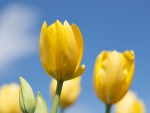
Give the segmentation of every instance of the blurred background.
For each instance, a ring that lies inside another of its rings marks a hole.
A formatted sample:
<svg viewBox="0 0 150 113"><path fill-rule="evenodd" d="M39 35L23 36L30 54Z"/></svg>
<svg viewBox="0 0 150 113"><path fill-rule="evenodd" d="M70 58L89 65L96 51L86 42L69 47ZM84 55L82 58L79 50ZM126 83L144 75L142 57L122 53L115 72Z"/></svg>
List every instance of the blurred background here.
<svg viewBox="0 0 150 113"><path fill-rule="evenodd" d="M78 25L82 33L84 41L84 54L83 59L81 63L86 65L86 70L82 77L81 83L82 91L77 101L73 106L66 110L66 113L95 113L93 112L102 113L105 111L105 106L96 96L93 89L93 71L95 60L98 54L104 50L116 50L120 52L124 52L126 50L134 50L135 54L135 72L132 84L130 88L133 91L137 94L139 98L143 100L146 106L147 113L150 112L150 67L150 1L142 0L131 0L122 1L118 0L112 1L94 1L88 0L84 1L78 0L72 1L68 0L64 1L32 1L28 0L24 1L15 1L1 0L0 3L0 84L16 82L19 83L19 76L21 76L27 80L32 87L35 95L36 95L39 90L45 100L50 111L52 104L52 100L50 96L49 87L51 77L47 75L42 66L40 60L38 43L39 45L39 36L42 24L45 20L48 25L54 23L56 19L60 20L63 23L66 19L70 24L74 23Z"/></svg>

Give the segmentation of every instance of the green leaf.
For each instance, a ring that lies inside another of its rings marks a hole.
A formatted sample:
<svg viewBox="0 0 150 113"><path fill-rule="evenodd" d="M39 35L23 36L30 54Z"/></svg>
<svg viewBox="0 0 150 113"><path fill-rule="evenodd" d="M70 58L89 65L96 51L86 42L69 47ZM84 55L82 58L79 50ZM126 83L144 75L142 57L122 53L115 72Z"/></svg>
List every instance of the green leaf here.
<svg viewBox="0 0 150 113"><path fill-rule="evenodd" d="M20 88L19 97L19 101L20 107L23 113L34 113L35 105L35 99L33 91L31 87L28 83L24 78L20 77Z"/></svg>
<svg viewBox="0 0 150 113"><path fill-rule="evenodd" d="M35 109L35 113L48 113L48 109L46 103L40 94L40 92L38 92L36 99Z"/></svg>

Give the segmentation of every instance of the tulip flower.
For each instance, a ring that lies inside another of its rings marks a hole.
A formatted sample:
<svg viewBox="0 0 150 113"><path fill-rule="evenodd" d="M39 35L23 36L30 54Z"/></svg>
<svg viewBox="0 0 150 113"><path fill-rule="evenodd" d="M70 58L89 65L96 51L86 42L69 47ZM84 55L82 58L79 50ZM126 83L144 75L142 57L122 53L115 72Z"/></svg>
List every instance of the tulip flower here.
<svg viewBox="0 0 150 113"><path fill-rule="evenodd" d="M52 24L48 27L47 26L46 22L44 22L41 30L40 37L39 46L40 52L40 56L41 62L46 72L52 77L57 80L61 80L63 81L67 80L72 79L79 76L84 73L85 66L83 65L79 67L80 63L82 59L83 53L83 40L82 35L79 28L74 24L71 25L71 27L67 21L64 22L64 26L61 22L60 23L57 19L56 22Z"/></svg>
<svg viewBox="0 0 150 113"><path fill-rule="evenodd" d="M44 22L41 30L40 37L39 45L41 64L42 62L43 67L47 73L49 75L55 79L57 80L57 86L55 95L52 109L52 113L56 113L60 97L62 86L64 81L68 80L73 79L83 74L83 73L85 69L85 65L80 66L80 63L82 59L83 53L83 39L80 30L77 25L73 24L70 26L68 22L66 20L63 25L59 20L55 20L57 21L49 26L47 26L46 22Z"/></svg>
<svg viewBox="0 0 150 113"><path fill-rule="evenodd" d="M63 109L64 109L72 105L77 99L80 93L81 88L80 87L80 77L77 77L77 78L70 80L64 82L62 90L60 99L59 104L59 106ZM56 88L57 82L55 79L52 79L50 86L50 90L52 98L54 98Z"/></svg>
<svg viewBox="0 0 150 113"><path fill-rule="evenodd" d="M0 91L0 113L21 113L21 110L19 104L19 85L15 83L10 83L12 84L5 84L1 86Z"/></svg>
<svg viewBox="0 0 150 113"><path fill-rule="evenodd" d="M99 54L96 60L94 71L94 88L95 92L99 99L105 103L105 104L110 106L111 105L119 101L125 94L128 90L132 81L132 80L134 73L134 52L132 51L126 51L123 53L122 53L115 51L104 51L100 54Z"/></svg>
<svg viewBox="0 0 150 113"><path fill-rule="evenodd" d="M134 92L131 91L127 92L127 94L116 104L115 109L115 113L145 113L145 106L143 101L139 99L138 98L136 94Z"/></svg>

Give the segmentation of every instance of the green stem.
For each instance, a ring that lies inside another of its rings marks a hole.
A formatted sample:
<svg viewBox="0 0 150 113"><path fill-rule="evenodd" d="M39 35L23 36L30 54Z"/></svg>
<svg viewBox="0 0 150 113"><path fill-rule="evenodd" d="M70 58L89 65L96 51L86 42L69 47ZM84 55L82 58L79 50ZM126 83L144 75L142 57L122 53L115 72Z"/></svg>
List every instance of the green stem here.
<svg viewBox="0 0 150 113"><path fill-rule="evenodd" d="M55 96L53 101L52 112L50 113L57 113L58 106L60 97L63 84L63 81L61 80L57 80L57 84Z"/></svg>
<svg viewBox="0 0 150 113"><path fill-rule="evenodd" d="M110 113L111 109L111 104L106 104L106 113Z"/></svg>
<svg viewBox="0 0 150 113"><path fill-rule="evenodd" d="M61 107L60 109L60 113L64 113L65 110L66 109Z"/></svg>

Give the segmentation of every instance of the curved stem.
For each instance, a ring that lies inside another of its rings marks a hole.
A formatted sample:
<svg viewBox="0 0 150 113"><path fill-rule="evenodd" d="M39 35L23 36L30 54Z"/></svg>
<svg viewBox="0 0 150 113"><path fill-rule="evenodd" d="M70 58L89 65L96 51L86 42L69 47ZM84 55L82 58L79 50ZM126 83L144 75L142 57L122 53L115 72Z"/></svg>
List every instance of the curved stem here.
<svg viewBox="0 0 150 113"><path fill-rule="evenodd" d="M52 112L50 113L57 113L58 106L60 97L63 84L63 81L61 80L57 80L57 84L55 96L53 101Z"/></svg>
<svg viewBox="0 0 150 113"><path fill-rule="evenodd" d="M106 104L106 113L110 113L111 109L111 104Z"/></svg>

